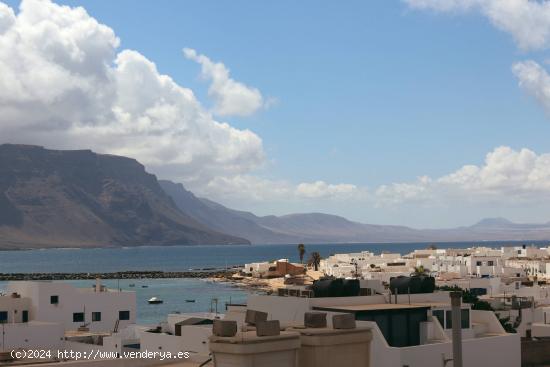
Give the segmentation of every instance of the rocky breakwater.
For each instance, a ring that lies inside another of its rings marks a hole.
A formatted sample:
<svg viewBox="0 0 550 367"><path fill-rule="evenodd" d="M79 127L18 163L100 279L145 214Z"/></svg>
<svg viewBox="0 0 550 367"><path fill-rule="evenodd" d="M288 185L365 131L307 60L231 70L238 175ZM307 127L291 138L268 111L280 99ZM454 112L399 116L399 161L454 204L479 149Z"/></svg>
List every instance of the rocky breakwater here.
<svg viewBox="0 0 550 367"><path fill-rule="evenodd" d="M25 280L29 281L36 280L85 280L101 278L102 279L155 279L178 278L204 278L225 279L230 278L235 274L236 270L227 270L207 270L185 271L134 271L112 272L90 273L0 273L0 281L20 281Z"/></svg>

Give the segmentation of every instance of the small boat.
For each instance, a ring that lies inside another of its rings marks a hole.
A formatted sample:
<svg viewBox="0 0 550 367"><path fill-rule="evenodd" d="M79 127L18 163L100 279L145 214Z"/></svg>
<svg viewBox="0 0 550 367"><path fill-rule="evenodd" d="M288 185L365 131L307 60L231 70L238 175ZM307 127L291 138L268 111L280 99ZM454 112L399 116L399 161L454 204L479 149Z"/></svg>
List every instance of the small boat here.
<svg viewBox="0 0 550 367"><path fill-rule="evenodd" d="M129 284L129 287L135 287L135 285L136 284L133 283Z"/></svg>
<svg viewBox="0 0 550 367"><path fill-rule="evenodd" d="M144 288L148 288L148 285L143 285L140 287Z"/></svg>
<svg viewBox="0 0 550 367"><path fill-rule="evenodd" d="M195 299L186 299L185 302L190 303L195 303Z"/></svg>
<svg viewBox="0 0 550 367"><path fill-rule="evenodd" d="M156 297L153 297L148 300L149 305L150 304L162 304L163 302L164 301Z"/></svg>

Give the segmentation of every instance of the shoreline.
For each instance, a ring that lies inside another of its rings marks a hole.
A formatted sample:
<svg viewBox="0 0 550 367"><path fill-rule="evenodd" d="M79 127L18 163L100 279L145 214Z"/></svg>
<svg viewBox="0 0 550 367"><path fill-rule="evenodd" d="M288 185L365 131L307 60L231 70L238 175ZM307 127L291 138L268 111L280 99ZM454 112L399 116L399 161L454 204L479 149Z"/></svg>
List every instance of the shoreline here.
<svg viewBox="0 0 550 367"><path fill-rule="evenodd" d="M277 287L276 287L268 281L261 279L248 277L244 277L236 279L229 275L230 276L217 277L213 277L207 278L208 281L216 283L223 283L228 284L236 288L239 288L245 290L254 291L265 292L269 294L276 291Z"/></svg>
<svg viewBox="0 0 550 367"><path fill-rule="evenodd" d="M250 277L233 277L239 273L240 268L232 268L228 269L201 269L185 271L134 271L89 273L0 273L0 281L57 281L80 280L94 280L98 278L102 280L163 279L202 279L214 283L223 283L239 289L251 291L271 293L283 284L285 278L262 279Z"/></svg>

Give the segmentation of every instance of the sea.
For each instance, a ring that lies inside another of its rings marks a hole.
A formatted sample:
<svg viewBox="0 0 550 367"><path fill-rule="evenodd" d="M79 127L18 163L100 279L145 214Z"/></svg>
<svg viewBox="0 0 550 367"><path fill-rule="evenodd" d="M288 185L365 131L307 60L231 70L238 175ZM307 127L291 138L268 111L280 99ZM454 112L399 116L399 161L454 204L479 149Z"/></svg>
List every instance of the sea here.
<svg viewBox="0 0 550 367"><path fill-rule="evenodd" d="M299 258L296 243L286 245L253 245L177 246L155 247L147 246L120 248L68 249L54 249L11 251L0 251L0 273L113 272L136 270L182 271L208 269L221 269L234 266L241 266L246 263L284 259L297 262ZM164 320L168 313L205 312L216 311L223 312L227 303L244 303L250 291L244 290L230 283L213 282L206 279L140 279L136 280L103 280L102 283L110 288L136 292L137 304L137 322L143 324L155 324ZM465 248L475 246L481 246L497 248L504 246L534 245L538 247L546 247L550 245L550 241L489 241L485 242L442 242L367 244L306 244L306 260L309 253L316 251L324 257L337 253L347 253L369 251L376 253L393 252L404 254L433 245L439 248ZM85 280L67 281L78 287L92 287L95 281ZM152 297L162 298L165 303L157 305L148 305L147 300ZM6 288L6 282L0 282L0 292Z"/></svg>

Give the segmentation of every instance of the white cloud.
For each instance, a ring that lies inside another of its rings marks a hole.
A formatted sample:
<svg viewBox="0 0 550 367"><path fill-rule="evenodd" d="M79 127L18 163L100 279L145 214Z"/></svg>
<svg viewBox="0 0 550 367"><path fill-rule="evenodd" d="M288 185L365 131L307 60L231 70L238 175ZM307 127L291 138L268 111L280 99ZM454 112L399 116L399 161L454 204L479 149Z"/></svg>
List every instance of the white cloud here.
<svg viewBox="0 0 550 367"><path fill-rule="evenodd" d="M535 98L546 110L550 114L550 76L544 68L536 62L528 60L529 61L519 62L513 65L512 69L519 82L520 87Z"/></svg>
<svg viewBox="0 0 550 367"><path fill-rule="evenodd" d="M15 21L15 15L12 9L5 4L4 3L0 3L0 34L4 33L7 29L11 27Z"/></svg>
<svg viewBox="0 0 550 367"><path fill-rule="evenodd" d="M281 180L277 181L246 175L238 175L231 177L217 177L204 186L194 188L199 194L219 200L234 203L247 203L256 202L271 203L282 202L295 204L302 203L328 204L337 202L380 208L412 204L419 206L437 206L450 208L456 206L493 204L498 203L509 205L540 202L546 198L550 199L550 153L538 154L526 148L518 150L505 146L500 146L487 154L482 165L465 165L455 171L439 177L421 176L413 182L402 182L380 185L372 193L365 187L345 183L331 184L322 181L304 182L296 184Z"/></svg>
<svg viewBox="0 0 550 367"><path fill-rule="evenodd" d="M550 197L550 154L538 154L528 149L514 150L510 147L502 146L487 154L484 164L480 166L472 165L466 165L456 171L436 179L424 177L413 183L398 183L380 187L376 192L380 204L395 204L413 201L429 201L449 204L452 200L481 202L485 201L509 203L534 202Z"/></svg>
<svg viewBox="0 0 550 367"><path fill-rule="evenodd" d="M184 48L183 52L186 58L194 61L201 65L201 75L206 79L211 80L211 84L207 93L215 100L214 113L220 116L247 116L254 113L264 106L268 106L272 104L274 100L269 99L266 103L259 90L236 81L230 77L230 71L223 63L211 61L207 56L197 53L194 49Z"/></svg>
<svg viewBox="0 0 550 367"><path fill-rule="evenodd" d="M404 0L411 8L424 9L429 9L441 12L476 10L488 18L494 26L501 30L511 34L518 46L524 50L535 49L542 49L550 46L550 2L544 0L540 1L530 0Z"/></svg>
<svg viewBox="0 0 550 367"><path fill-rule="evenodd" d="M286 200L302 200L306 201L317 200L343 200L363 197L367 197L367 189L358 187L350 184L329 184L323 181L307 182L295 184L282 180L271 180L249 175L237 175L232 177L217 177L201 188L197 187L196 191L203 195L211 197L216 197L222 200L227 198L236 199L260 201Z"/></svg>
<svg viewBox="0 0 550 367"><path fill-rule="evenodd" d="M390 204L397 204L408 201L424 201L430 199L431 195L430 190L431 180L428 176L423 176L418 178L416 182L412 183L395 183L388 185L381 185L375 192L377 202L376 206L382 206Z"/></svg>
<svg viewBox="0 0 550 367"><path fill-rule="evenodd" d="M250 175L237 175L230 177L216 177L207 184L190 188L195 192L231 207L249 210L263 215L274 214L287 214L293 212L326 212L345 216L351 219L369 223L410 225L430 228L456 226L457 222L463 225L469 225L483 217L504 216L517 221L545 221L545 210L550 198L550 153L538 154L527 148L516 150L506 146L500 146L487 153L482 164L467 164L449 173L438 176L421 176L414 180L381 185L370 191L367 187L348 184L332 184L322 181L295 183L282 180L272 180Z"/></svg>
<svg viewBox="0 0 550 367"><path fill-rule="evenodd" d="M242 174L262 164L264 155L261 139L250 131L237 129L215 119L198 101L191 90L181 86L168 76L159 73L154 63L136 51L118 50L119 40L112 29L99 23L82 8L62 6L43 0L22 0L17 16L7 5L0 3L0 133L3 141L35 143L58 148L80 148L89 147L95 150L134 157L165 177L181 178L188 182L208 182L213 176Z"/></svg>
<svg viewBox="0 0 550 367"><path fill-rule="evenodd" d="M343 197L350 197L358 193L359 189L355 185L349 184L328 184L323 181L317 181L309 183L301 183L296 187L296 191L297 195L309 198Z"/></svg>

